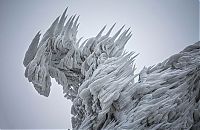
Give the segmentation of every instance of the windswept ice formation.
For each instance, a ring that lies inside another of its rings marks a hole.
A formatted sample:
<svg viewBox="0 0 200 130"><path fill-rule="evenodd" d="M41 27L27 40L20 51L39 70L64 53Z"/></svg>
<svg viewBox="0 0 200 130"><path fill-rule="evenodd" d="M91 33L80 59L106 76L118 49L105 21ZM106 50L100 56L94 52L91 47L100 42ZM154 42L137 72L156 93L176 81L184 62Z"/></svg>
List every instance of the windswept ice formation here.
<svg viewBox="0 0 200 130"><path fill-rule="evenodd" d="M95 130L104 129L108 130L112 129L121 130L184 130L182 129L200 130L200 42L194 44L187 47L179 53L172 56L163 62L151 67L145 68L139 73L139 80L134 83L134 79L137 75L134 74L135 67L133 65L135 57L134 53L130 53L124 52L124 46L130 38L132 34L128 29L122 32L123 26L114 36L110 36L111 31L115 25L113 25L105 35L101 35L106 27L102 29L96 37L89 38L80 45L81 39L77 40L76 36L77 32L79 17L72 16L66 21L65 10L62 16L57 18L40 40L40 33L37 33L26 53L23 64L26 68L25 75L34 86L38 93L47 97L50 92L51 78L55 78L57 82L63 86L63 92L67 98L71 100L73 104L71 111L73 115L72 120L72 126L74 130L78 129L83 130Z"/></svg>

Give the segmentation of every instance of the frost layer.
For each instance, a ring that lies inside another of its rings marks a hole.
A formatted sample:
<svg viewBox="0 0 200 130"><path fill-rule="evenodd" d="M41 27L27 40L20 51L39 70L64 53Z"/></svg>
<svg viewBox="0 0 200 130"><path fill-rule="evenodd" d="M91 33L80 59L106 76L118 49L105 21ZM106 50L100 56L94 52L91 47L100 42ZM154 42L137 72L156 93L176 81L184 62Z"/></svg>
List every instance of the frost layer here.
<svg viewBox="0 0 200 130"><path fill-rule="evenodd" d="M166 129L173 130L181 130L183 129L200 130L200 42L194 44L187 47L179 53L172 56L163 62L147 68L146 67L137 75L134 74L135 67L132 65L136 56L133 52L129 53L124 51L124 46L132 35L129 29L122 31L124 26L111 37L110 34L115 25L115 23L104 36L103 34L105 27L94 37L87 39L81 44L81 39L77 40L76 36L79 24L78 21L79 17L75 16L71 16L66 22L66 9L62 15L56 19L40 40L40 32L38 32L27 50L23 63L26 68L25 75L34 86L38 93L47 97L50 92L51 78L55 78L56 81L63 86L63 92L66 98L70 99L74 103L70 111L73 116L71 120L73 129L88 130L104 129L129 130L162 130ZM134 78L139 75L139 80L134 83Z"/></svg>

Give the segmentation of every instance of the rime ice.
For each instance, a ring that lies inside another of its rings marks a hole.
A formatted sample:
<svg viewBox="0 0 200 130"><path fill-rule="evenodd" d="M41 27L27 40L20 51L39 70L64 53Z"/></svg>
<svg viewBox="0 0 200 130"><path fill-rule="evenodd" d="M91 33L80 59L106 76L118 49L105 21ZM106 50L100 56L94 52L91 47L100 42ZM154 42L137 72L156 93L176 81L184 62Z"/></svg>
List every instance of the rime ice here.
<svg viewBox="0 0 200 130"><path fill-rule="evenodd" d="M183 129L200 130L200 41L187 47L179 53L172 56L161 63L144 69L138 74L134 74L135 68L133 65L136 55L132 52L128 53L123 50L125 45L132 35L129 29L123 31L124 26L111 37L110 34L115 25L112 26L107 33L103 34L105 27L94 37L88 39L81 43L81 39L76 38L78 26L79 26L77 15L72 16L66 21L66 9L62 15L56 19L40 40L40 32L38 32L27 50L23 63L26 68L25 75L34 86L38 93L45 96L49 96L51 84L51 78L55 78L56 81L63 86L63 92L66 98L70 99L74 103L71 109L72 119L72 126L74 130L79 129L83 130L102 129L107 130L111 129L122 130L146 130ZM135 77L139 75L139 80L134 82Z"/></svg>

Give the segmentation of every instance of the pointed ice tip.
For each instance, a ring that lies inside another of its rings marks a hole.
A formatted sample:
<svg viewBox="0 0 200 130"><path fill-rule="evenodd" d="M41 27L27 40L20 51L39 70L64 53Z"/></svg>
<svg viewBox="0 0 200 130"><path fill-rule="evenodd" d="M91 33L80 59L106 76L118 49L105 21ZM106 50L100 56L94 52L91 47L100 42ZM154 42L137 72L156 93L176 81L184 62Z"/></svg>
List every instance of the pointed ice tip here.
<svg viewBox="0 0 200 130"><path fill-rule="evenodd" d="M68 21L69 21L68 25L69 23L68 28L71 28L73 26L74 20L76 16L77 15L72 15Z"/></svg>
<svg viewBox="0 0 200 130"><path fill-rule="evenodd" d="M139 54L140 56L140 53L139 53L138 53L132 57L135 59Z"/></svg>
<svg viewBox="0 0 200 130"><path fill-rule="evenodd" d="M132 32L129 32L127 36L129 40L131 38L132 34Z"/></svg>
<svg viewBox="0 0 200 130"><path fill-rule="evenodd" d="M59 20L60 16L58 16L53 23L55 23Z"/></svg>
<svg viewBox="0 0 200 130"><path fill-rule="evenodd" d="M74 15L72 15L72 18L70 22L72 25L76 16L76 14Z"/></svg>
<svg viewBox="0 0 200 130"><path fill-rule="evenodd" d="M73 16L74 15L70 16L70 19L69 17L68 22L70 22Z"/></svg>
<svg viewBox="0 0 200 130"><path fill-rule="evenodd" d="M131 28L130 26L127 31L128 33Z"/></svg>
<svg viewBox="0 0 200 130"><path fill-rule="evenodd" d="M63 13L60 19L60 21L65 21L66 17L65 17L67 10L67 8L66 8Z"/></svg>
<svg viewBox="0 0 200 130"><path fill-rule="evenodd" d="M51 26L50 28L54 27L58 22L60 17L59 15L54 21Z"/></svg>
<svg viewBox="0 0 200 130"><path fill-rule="evenodd" d="M100 38L102 34L106 27L106 24L97 35L95 38L98 39Z"/></svg>
<svg viewBox="0 0 200 130"><path fill-rule="evenodd" d="M72 21L73 20L74 20L77 14L73 15Z"/></svg>
<svg viewBox="0 0 200 130"><path fill-rule="evenodd" d="M79 14L76 20L77 22L79 20L80 16Z"/></svg>
<svg viewBox="0 0 200 130"><path fill-rule="evenodd" d="M113 25L109 30L106 35L108 38L113 29L116 24L115 22Z"/></svg>
<svg viewBox="0 0 200 130"><path fill-rule="evenodd" d="M71 15L65 24L65 29L68 28L69 25L73 16L72 17Z"/></svg>
<svg viewBox="0 0 200 130"><path fill-rule="evenodd" d="M65 21L67 19L68 15L66 15L65 17Z"/></svg>
<svg viewBox="0 0 200 130"><path fill-rule="evenodd" d="M68 9L68 8L67 6L64 12L66 13Z"/></svg>
<svg viewBox="0 0 200 130"><path fill-rule="evenodd" d="M84 38L82 37L78 40L80 41Z"/></svg>
<svg viewBox="0 0 200 130"><path fill-rule="evenodd" d="M68 6L64 11L62 15L63 18L65 16L68 9Z"/></svg>
<svg viewBox="0 0 200 130"><path fill-rule="evenodd" d="M77 21L79 19L80 15L78 15L76 19Z"/></svg>
<svg viewBox="0 0 200 130"><path fill-rule="evenodd" d="M79 18L80 14L76 19L74 25L75 27L77 25Z"/></svg>
<svg viewBox="0 0 200 130"><path fill-rule="evenodd" d="M28 50L26 51L25 56L23 61L23 65L26 67L34 58L37 51L38 45L40 38L40 34L41 36L40 32L40 30L35 36L32 41L30 45L29 46Z"/></svg>
<svg viewBox="0 0 200 130"><path fill-rule="evenodd" d="M76 43L76 47L78 48L81 40L84 38L82 36L81 39L80 37Z"/></svg>
<svg viewBox="0 0 200 130"><path fill-rule="evenodd" d="M88 40L87 38L84 42L83 40L83 42L80 46L79 48L83 48L83 47Z"/></svg>
<svg viewBox="0 0 200 130"><path fill-rule="evenodd" d="M125 26L124 24L119 30L111 39L114 41L120 33Z"/></svg>
<svg viewBox="0 0 200 130"><path fill-rule="evenodd" d="M125 27L125 23L121 28L120 30L121 30Z"/></svg>
<svg viewBox="0 0 200 130"><path fill-rule="evenodd" d="M40 29L36 35L39 35L40 37L41 33L41 31Z"/></svg>
<svg viewBox="0 0 200 130"><path fill-rule="evenodd" d="M78 43L80 43L80 42L83 38L82 36L80 39L79 37Z"/></svg>

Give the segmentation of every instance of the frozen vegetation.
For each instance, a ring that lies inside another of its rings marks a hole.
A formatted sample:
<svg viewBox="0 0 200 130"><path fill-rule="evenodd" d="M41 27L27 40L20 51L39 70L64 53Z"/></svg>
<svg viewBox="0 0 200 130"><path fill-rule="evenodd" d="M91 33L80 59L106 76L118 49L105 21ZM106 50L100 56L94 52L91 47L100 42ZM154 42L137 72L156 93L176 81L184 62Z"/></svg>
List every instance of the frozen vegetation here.
<svg viewBox="0 0 200 130"><path fill-rule="evenodd" d="M110 34L115 25L110 28L108 32L103 33L105 27L94 37L88 39L83 42L76 38L78 26L78 16L72 16L66 21L66 9L62 15L56 19L40 40L40 32L37 33L27 51L23 63L26 68L25 75L34 86L38 93L45 96L49 96L51 84L51 78L55 78L56 81L63 86L63 92L66 98L70 99L73 103L71 110L72 117L71 122L74 130L108 130L112 129L119 130L194 130L200 130L200 41L187 47L181 52L170 57L157 65L146 68L145 66L139 74L134 74L135 68L133 64L136 56L133 52L125 52L123 48L132 35L129 29L126 30L122 28L111 37ZM134 82L135 76L139 76L139 80Z"/></svg>

